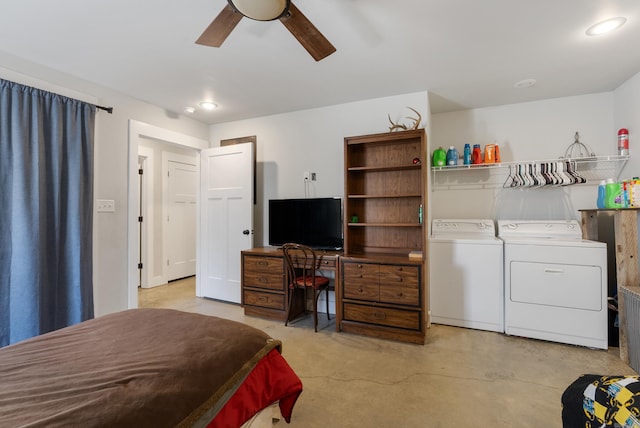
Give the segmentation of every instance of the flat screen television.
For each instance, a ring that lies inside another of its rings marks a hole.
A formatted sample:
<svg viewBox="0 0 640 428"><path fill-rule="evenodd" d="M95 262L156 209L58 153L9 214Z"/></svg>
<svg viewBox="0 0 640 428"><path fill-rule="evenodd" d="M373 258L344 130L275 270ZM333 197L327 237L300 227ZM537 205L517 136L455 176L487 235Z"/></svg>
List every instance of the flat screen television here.
<svg viewBox="0 0 640 428"><path fill-rule="evenodd" d="M343 245L342 220L342 203L341 198L305 198L303 199L275 199L269 200L268 240L270 246L279 246L291 242L307 245L315 249L336 250L342 249Z"/></svg>

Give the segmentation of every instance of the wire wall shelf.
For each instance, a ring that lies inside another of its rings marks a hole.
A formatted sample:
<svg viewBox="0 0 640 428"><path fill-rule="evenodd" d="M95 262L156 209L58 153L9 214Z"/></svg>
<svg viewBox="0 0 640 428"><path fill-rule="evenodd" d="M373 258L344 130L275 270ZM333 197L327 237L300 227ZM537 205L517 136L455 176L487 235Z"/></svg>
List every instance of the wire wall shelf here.
<svg viewBox="0 0 640 428"><path fill-rule="evenodd" d="M600 181L609 178L619 181L621 172L630 157L617 155L593 156L582 158L563 158L542 160L518 161L503 162L494 164L484 164L431 167L431 191L442 190L465 189L525 188L571 185L598 185ZM561 171L560 179L550 183L534 179L545 171Z"/></svg>

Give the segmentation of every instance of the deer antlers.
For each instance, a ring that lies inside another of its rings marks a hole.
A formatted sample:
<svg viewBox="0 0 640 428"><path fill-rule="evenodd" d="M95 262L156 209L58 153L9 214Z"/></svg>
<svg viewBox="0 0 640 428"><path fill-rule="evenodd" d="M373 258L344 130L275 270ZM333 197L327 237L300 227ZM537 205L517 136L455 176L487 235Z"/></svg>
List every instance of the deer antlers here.
<svg viewBox="0 0 640 428"><path fill-rule="evenodd" d="M392 126L389 127L390 132L401 130L408 130L407 125L399 123L394 123L388 113L388 119ZM412 130L418 129L422 118L419 112L411 107L406 107L416 113L417 117L418 118L408 117L405 118L412 120L413 122Z"/></svg>

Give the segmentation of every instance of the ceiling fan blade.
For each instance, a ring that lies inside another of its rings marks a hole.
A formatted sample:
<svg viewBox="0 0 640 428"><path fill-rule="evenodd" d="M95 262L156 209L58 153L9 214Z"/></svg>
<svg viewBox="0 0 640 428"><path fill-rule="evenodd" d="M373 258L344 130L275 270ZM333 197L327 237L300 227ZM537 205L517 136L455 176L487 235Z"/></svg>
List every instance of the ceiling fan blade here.
<svg viewBox="0 0 640 428"><path fill-rule="evenodd" d="M221 45L240 21L242 19L243 15L235 11L235 10L231 5L227 4L196 41L197 44L214 47L220 47Z"/></svg>
<svg viewBox="0 0 640 428"><path fill-rule="evenodd" d="M311 55L317 62L328 56L337 50L302 13L293 3L290 3L288 13L280 19L285 26L301 44Z"/></svg>

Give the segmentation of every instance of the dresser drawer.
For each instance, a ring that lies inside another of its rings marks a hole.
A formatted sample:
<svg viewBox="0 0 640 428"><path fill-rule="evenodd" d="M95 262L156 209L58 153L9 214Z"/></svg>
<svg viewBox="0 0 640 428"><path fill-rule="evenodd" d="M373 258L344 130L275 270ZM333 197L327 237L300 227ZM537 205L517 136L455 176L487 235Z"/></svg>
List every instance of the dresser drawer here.
<svg viewBox="0 0 640 428"><path fill-rule="evenodd" d="M283 271L283 264L282 259L276 258L265 257L245 256L243 268L243 287L254 287L282 291L284 290Z"/></svg>
<svg viewBox="0 0 640 428"><path fill-rule="evenodd" d="M415 287L411 287L387 285L380 285L380 302L408 305L419 306L419 289Z"/></svg>
<svg viewBox="0 0 640 428"><path fill-rule="evenodd" d="M344 305L343 318L347 320L407 329L420 330L420 312L414 311L406 311L395 309L376 307L346 303Z"/></svg>
<svg viewBox="0 0 640 428"><path fill-rule="evenodd" d="M346 263L343 266L342 278L344 286L343 289L343 297L346 299L355 299L373 301L378 301L380 296L379 291L379 266L376 264Z"/></svg>
<svg viewBox="0 0 640 428"><path fill-rule="evenodd" d="M321 254L318 257L319 261L318 263L319 269L330 269L335 270L337 265L337 258L333 257L329 258L323 258Z"/></svg>
<svg viewBox="0 0 640 428"><path fill-rule="evenodd" d="M398 285L407 288L413 288L418 289L420 284L419 277L420 268L416 266L390 265L380 265L380 285Z"/></svg>
<svg viewBox="0 0 640 428"><path fill-rule="evenodd" d="M243 299L244 305L256 306L280 310L285 310L285 296L281 294L266 293L257 291L249 290L243 290Z"/></svg>
<svg viewBox="0 0 640 428"><path fill-rule="evenodd" d="M244 257L243 262L245 271L258 272L270 273L283 271L283 258L269 257L254 256L248 255Z"/></svg>
<svg viewBox="0 0 640 428"><path fill-rule="evenodd" d="M283 275L282 272L278 273L272 273L250 272L245 271L243 279L243 287L252 287L268 289L273 290L283 291L284 289Z"/></svg>
<svg viewBox="0 0 640 428"><path fill-rule="evenodd" d="M380 270L379 265L375 264L357 263L343 263L343 270L341 273L344 283L371 284L379 285L379 272Z"/></svg>
<svg viewBox="0 0 640 428"><path fill-rule="evenodd" d="M350 282L345 282L344 286L343 295L344 299L355 299L373 301L378 301L380 296L380 288L377 283L377 281L374 283L368 283L365 281L352 281Z"/></svg>

